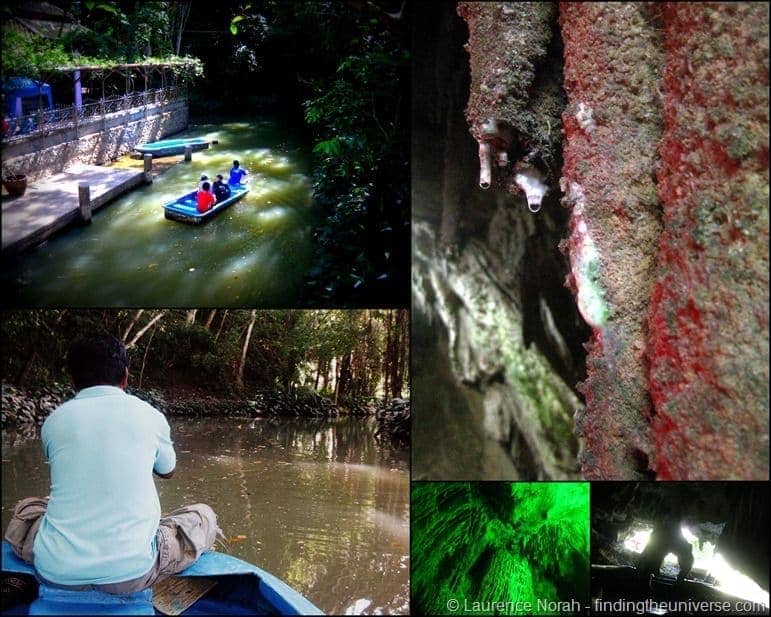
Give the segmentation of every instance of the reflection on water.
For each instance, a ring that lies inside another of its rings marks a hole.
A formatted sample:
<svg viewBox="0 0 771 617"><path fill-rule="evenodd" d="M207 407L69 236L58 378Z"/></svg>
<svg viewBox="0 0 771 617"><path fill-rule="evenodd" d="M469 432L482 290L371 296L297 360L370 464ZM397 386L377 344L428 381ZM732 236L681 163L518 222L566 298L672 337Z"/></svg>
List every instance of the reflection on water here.
<svg viewBox="0 0 771 617"><path fill-rule="evenodd" d="M71 229L4 268L3 287L15 297L13 303L28 306L217 306L289 306L297 298L312 255L313 211L310 182L307 175L308 155L278 122L264 120L195 126L181 136L220 141L206 150L194 153L192 163L175 165L154 180L153 184L136 189L95 213L92 226ZM235 158L250 172L250 191L247 196L200 227L165 220L162 205L195 188L203 172L213 179L218 172L226 176Z"/></svg>
<svg viewBox="0 0 771 617"><path fill-rule="evenodd" d="M172 480L156 480L164 513L185 503L204 502L213 506L236 556L260 566L285 580L329 614L362 613L407 613L409 595L408 453L395 453L379 448L373 437L374 425L368 420L347 418L335 421L199 420L172 420L172 433L178 457L177 472ZM48 495L49 479L39 439L3 433L2 522L4 530L15 502L27 495Z"/></svg>

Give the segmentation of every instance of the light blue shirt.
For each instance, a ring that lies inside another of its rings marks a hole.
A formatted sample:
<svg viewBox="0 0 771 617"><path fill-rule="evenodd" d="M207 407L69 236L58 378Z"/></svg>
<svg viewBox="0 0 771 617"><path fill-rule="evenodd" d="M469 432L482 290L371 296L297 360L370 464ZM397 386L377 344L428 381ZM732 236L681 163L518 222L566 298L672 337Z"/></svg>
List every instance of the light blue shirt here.
<svg viewBox="0 0 771 617"><path fill-rule="evenodd" d="M50 500L33 545L35 566L44 579L63 585L104 584L128 581L146 574L152 568L157 552L155 538L161 511L152 471L165 474L174 470L176 459L170 436L170 428L163 414L147 403L113 386L96 386L82 389L76 397L56 408L43 424L41 438L51 475Z"/></svg>

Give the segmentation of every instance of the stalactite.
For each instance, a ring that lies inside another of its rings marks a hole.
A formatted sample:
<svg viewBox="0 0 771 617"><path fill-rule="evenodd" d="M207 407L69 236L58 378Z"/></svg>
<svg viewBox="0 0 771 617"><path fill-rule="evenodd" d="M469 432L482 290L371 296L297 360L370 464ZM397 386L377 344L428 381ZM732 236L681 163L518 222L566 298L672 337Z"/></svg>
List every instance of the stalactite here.
<svg viewBox="0 0 771 617"><path fill-rule="evenodd" d="M542 196L550 188L544 181L548 175L554 180L551 170L559 157L559 116L564 106L564 100L560 85L560 67L559 40L555 26L555 5L551 3L529 2L500 2L490 3L460 2L458 11L468 24L469 38L467 46L470 61L471 83L466 114L472 136L479 143L480 188L488 189L496 184L514 194L526 196L529 209L533 212L539 211ZM522 165L531 170L528 182L523 182ZM533 176L538 176L540 189L532 192Z"/></svg>

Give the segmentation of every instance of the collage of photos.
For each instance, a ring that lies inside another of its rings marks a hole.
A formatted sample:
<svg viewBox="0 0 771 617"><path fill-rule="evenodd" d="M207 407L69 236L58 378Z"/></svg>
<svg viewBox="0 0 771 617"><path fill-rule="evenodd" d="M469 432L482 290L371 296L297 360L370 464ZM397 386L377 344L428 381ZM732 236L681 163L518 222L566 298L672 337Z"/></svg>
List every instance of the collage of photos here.
<svg viewBox="0 0 771 617"><path fill-rule="evenodd" d="M762 2L547 2L432 0L226 0L216 5L188 0L10 1L1 8L2 174L1 370L2 568L0 610L3 615L769 615L769 605L769 4Z"/></svg>

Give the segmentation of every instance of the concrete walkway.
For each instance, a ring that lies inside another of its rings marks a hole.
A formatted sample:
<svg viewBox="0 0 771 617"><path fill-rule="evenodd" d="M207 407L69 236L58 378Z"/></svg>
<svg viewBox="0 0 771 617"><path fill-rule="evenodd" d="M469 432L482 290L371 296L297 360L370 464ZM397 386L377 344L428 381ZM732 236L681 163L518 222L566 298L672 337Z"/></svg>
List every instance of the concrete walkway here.
<svg viewBox="0 0 771 617"><path fill-rule="evenodd" d="M92 211L141 183L146 179L142 170L84 165L77 165L55 175L30 183L24 195L14 198L4 194L2 198L2 251L4 255L18 253L40 244L56 232L80 218L78 183L87 182L90 186Z"/></svg>

